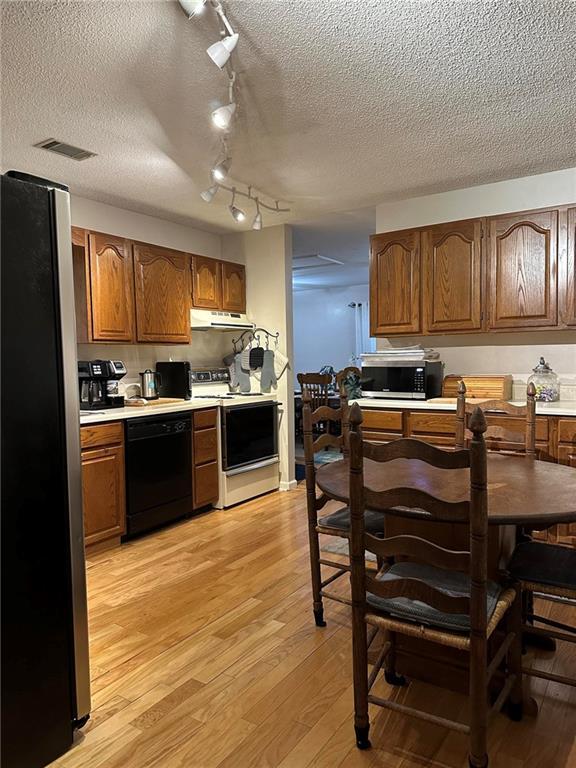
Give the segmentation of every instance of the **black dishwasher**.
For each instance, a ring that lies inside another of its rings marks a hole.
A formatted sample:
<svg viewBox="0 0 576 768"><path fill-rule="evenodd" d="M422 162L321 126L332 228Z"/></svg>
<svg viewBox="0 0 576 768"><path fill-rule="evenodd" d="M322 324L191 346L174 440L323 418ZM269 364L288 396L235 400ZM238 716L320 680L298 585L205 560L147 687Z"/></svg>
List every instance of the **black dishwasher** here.
<svg viewBox="0 0 576 768"><path fill-rule="evenodd" d="M192 512L191 418L189 414L178 414L166 416L155 416L130 419L126 422L127 525L126 538L130 538L167 523L184 517Z"/></svg>

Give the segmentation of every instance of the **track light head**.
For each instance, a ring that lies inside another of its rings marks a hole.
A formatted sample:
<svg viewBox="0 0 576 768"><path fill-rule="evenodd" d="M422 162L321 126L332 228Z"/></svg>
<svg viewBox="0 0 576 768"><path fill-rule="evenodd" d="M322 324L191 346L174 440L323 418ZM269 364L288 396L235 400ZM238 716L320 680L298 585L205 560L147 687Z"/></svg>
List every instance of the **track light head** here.
<svg viewBox="0 0 576 768"><path fill-rule="evenodd" d="M230 165L230 160L226 159L215 166L212 170L212 176L215 182L220 182L224 181L227 177L229 171Z"/></svg>
<svg viewBox="0 0 576 768"><path fill-rule="evenodd" d="M219 187L216 183L210 187L199 194L203 200L208 203L211 203L213 199L219 188Z"/></svg>
<svg viewBox="0 0 576 768"><path fill-rule="evenodd" d="M189 19L199 15L202 13L208 1L209 0L179 0L180 5L184 12L185 12Z"/></svg>
<svg viewBox="0 0 576 768"><path fill-rule="evenodd" d="M259 206L259 200L256 196L255 200L256 206L256 215L253 221L252 225L252 229L258 231L262 229L262 217ZM250 193L250 188L249 191Z"/></svg>
<svg viewBox="0 0 576 768"><path fill-rule="evenodd" d="M213 44L207 49L207 53L214 63L221 69L225 66L232 52L236 46L238 41L239 35L234 33Z"/></svg>
<svg viewBox="0 0 576 768"><path fill-rule="evenodd" d="M229 210L232 216L237 223L242 223L246 218L245 212L234 205L230 205Z"/></svg>
<svg viewBox="0 0 576 768"><path fill-rule="evenodd" d="M236 110L236 105L235 101L218 108L212 112L211 116L213 124L218 128L222 130L227 131L229 128Z"/></svg>

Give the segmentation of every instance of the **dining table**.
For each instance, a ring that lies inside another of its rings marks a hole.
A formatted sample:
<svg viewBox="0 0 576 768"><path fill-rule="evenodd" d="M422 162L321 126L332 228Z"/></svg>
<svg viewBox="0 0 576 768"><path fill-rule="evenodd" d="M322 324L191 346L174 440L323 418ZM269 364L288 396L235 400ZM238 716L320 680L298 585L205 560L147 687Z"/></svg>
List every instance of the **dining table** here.
<svg viewBox="0 0 576 768"><path fill-rule="evenodd" d="M488 577L495 579L502 576L516 544L518 531L543 530L557 524L576 522L576 467L536 460L530 457L490 452L487 457L488 529ZM377 492L399 487L413 487L449 501L460 501L470 496L470 474L468 469L444 470L415 459L397 459L382 463L369 459L363 459L364 485ZM467 688L468 659L465 653L444 648L422 639L398 636L397 666L400 674L464 692ZM418 535L450 549L469 549L469 530L466 525L425 520L422 514L409 518L383 512L386 536L405 534ZM320 491L330 499L349 504L349 466L345 458L317 467L316 482Z"/></svg>

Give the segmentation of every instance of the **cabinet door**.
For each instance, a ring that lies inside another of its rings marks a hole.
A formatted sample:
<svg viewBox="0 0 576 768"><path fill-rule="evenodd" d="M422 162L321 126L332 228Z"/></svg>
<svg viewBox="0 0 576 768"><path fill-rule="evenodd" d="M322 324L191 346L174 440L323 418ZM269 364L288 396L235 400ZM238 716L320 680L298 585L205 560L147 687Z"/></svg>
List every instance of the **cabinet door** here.
<svg viewBox="0 0 576 768"><path fill-rule="evenodd" d="M125 491L124 468L124 451L122 446L111 446L103 448L83 450L81 454L85 541L86 545L121 536L125 531Z"/></svg>
<svg viewBox="0 0 576 768"><path fill-rule="evenodd" d="M562 319L565 324L569 326L576 326L576 208L572 208L567 211L567 226L566 253L564 259L562 279L560 283L560 288L562 300Z"/></svg>
<svg viewBox="0 0 576 768"><path fill-rule="evenodd" d="M448 332L480 329L482 325L481 298L482 266L482 220L478 219L439 225L424 231L421 235L423 270L423 296L424 330L430 332Z"/></svg>
<svg viewBox="0 0 576 768"><path fill-rule="evenodd" d="M133 268L129 242L122 238L96 233L90 233L88 238L92 323L92 341L105 341L130 342L134 341L134 307Z"/></svg>
<svg viewBox="0 0 576 768"><path fill-rule="evenodd" d="M557 231L558 211L550 211L539 213L494 217L489 220L489 276L490 282L489 299L490 303L489 326L494 329L511 328L549 327L557 325Z"/></svg>
<svg viewBox="0 0 576 768"><path fill-rule="evenodd" d="M391 335L403 333L417 333L421 331L420 310L420 231L407 230L406 231L376 235L371 237L370 272L370 301L371 335Z"/></svg>
<svg viewBox="0 0 576 768"><path fill-rule="evenodd" d="M222 309L227 311L238 312L242 313L246 311L246 284L245 269L244 265L230 262L221 262L222 300Z"/></svg>
<svg viewBox="0 0 576 768"><path fill-rule="evenodd" d="M215 309L222 309L222 291L220 262L218 260L206 258L198 256L192 256L192 298L193 306L198 308Z"/></svg>
<svg viewBox="0 0 576 768"><path fill-rule="evenodd" d="M171 343L188 343L190 339L190 318L189 313L191 302L189 258L187 254L151 245L135 243L133 247L136 297L137 340L144 342Z"/></svg>

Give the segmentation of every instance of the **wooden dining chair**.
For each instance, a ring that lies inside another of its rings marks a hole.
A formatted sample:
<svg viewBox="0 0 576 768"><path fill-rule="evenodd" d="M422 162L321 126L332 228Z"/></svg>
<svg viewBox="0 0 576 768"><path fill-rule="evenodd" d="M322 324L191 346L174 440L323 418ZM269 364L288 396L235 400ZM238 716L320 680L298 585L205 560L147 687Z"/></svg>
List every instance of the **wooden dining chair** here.
<svg viewBox="0 0 576 768"><path fill-rule="evenodd" d="M508 571L513 579L517 581L524 594L538 593L540 599L566 598L576 601L576 550L570 547L564 547L560 545L534 541L524 541L517 546L508 565ZM522 630L531 634L554 640L576 643L576 626L567 624L536 615L531 607L530 612L523 616ZM576 687L576 679L530 668L522 668L523 674ZM523 601L531 606L532 601Z"/></svg>
<svg viewBox="0 0 576 768"><path fill-rule="evenodd" d="M315 454L327 447L333 447L341 450L346 458L348 449L349 415L348 401L345 395L341 396L339 409L322 405L312 411L312 399L305 384L303 391L303 424L308 525L311 576L313 599L313 610L316 626L324 627L323 597L350 605L351 601L324 589L350 570L350 566L320 556L319 534L323 534L348 539L350 534L350 511L348 507L343 507L318 519L318 513L330 499L325 495L316 496L316 477ZM382 516L368 511L365 516L365 527L375 534L382 533ZM329 430L315 439L313 430L315 424L322 420L331 423L339 423L341 434L333 434L334 430ZM321 566L335 569L335 573L322 581Z"/></svg>
<svg viewBox="0 0 576 768"><path fill-rule="evenodd" d="M526 405L518 406L504 400L488 400L481 403L482 410L486 416L495 415L506 416L518 418L522 416L526 422L518 424L520 431L496 425L488 425L484 438L489 451L495 451L508 454L517 454L522 453L529 457L537 457L536 444L535 389L534 384L530 383L527 388L527 396ZM458 385L457 400L456 427L456 447L464 448L469 430L466 423L469 416L478 406L466 401L466 384L461 380Z"/></svg>
<svg viewBox="0 0 576 768"><path fill-rule="evenodd" d="M482 411L476 408L468 423L473 435L468 448L449 452L414 439L399 439L386 444L374 444L362 440L360 408L355 403L350 410L349 454L350 470L351 547L351 573L353 616L353 659L356 744L361 750L370 747L368 705L374 704L470 735L469 764L474 768L485 768L488 764L487 748L488 686L496 670L505 665L505 682L492 708L497 712L509 698L510 716L518 720L522 713L522 691L519 599L515 588L506 588L487 580L487 468L486 447L483 436L487 426ZM469 652L469 725L370 694L379 671L384 664L386 681L393 684L405 684L395 669L396 634L426 639L444 646ZM451 472L470 471L470 496L460 501L446 501L416 487L400 487L377 492L364 484L364 459L382 463L398 459L424 462L447 472L443 487L449 487ZM409 534L377 539L366 530L364 520L365 506L388 515L469 525L470 543L468 551L447 550L423 538ZM368 624L371 628L370 643L379 630L385 630L387 637L372 670L368 672ZM487 653L488 640L504 616L506 620L506 635L489 664ZM394 560L376 570L366 568L366 551Z"/></svg>
<svg viewBox="0 0 576 768"><path fill-rule="evenodd" d="M333 378L330 374L312 373L298 373L297 378L302 394L305 387L310 397L312 410L314 411L323 406L328 406L329 400L329 389L333 382ZM321 432L325 430L327 426L325 422L318 422L315 428L314 432Z"/></svg>

